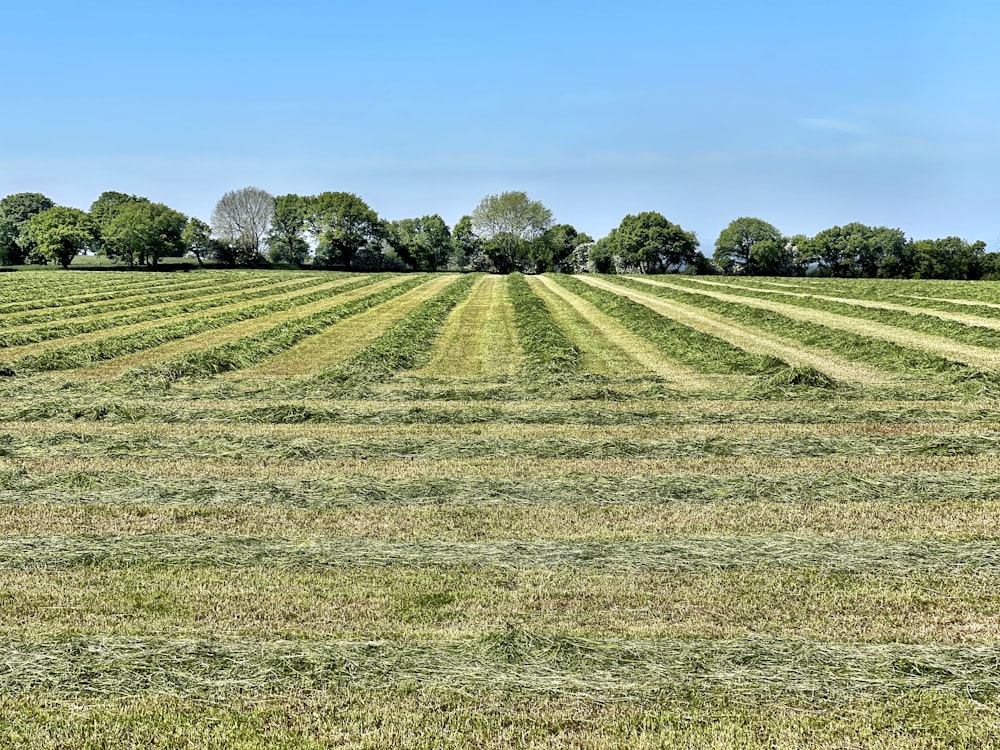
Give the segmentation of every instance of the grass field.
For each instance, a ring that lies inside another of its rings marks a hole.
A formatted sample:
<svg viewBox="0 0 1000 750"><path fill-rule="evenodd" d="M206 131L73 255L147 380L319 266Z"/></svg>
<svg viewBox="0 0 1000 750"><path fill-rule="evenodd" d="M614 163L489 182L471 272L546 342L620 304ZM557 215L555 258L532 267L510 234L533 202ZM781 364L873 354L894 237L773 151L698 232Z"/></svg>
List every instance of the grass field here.
<svg viewBox="0 0 1000 750"><path fill-rule="evenodd" d="M193 271L174 274L40 272L0 274L0 747L705 748L990 748L1000 742L1000 283L726 278Z"/></svg>

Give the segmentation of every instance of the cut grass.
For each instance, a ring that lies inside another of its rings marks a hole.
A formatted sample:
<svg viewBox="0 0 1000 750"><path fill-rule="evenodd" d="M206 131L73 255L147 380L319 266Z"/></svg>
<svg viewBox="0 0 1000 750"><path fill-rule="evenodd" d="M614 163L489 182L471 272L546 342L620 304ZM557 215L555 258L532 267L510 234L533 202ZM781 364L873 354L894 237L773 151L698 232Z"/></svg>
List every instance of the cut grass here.
<svg viewBox="0 0 1000 750"><path fill-rule="evenodd" d="M80 368L186 337L204 331L217 329L235 322L244 321L307 306L328 304L331 288L346 291L345 287L368 286L374 278L331 282L327 284L281 295L257 305L237 304L227 311L217 311L210 315L196 314L175 317L170 322L149 321L120 329L116 335L109 336L103 331L84 335L58 342L57 347L50 344L35 345L38 349L24 347L8 350L5 354L16 357L5 366L7 370L17 374L29 374L37 372Z"/></svg>
<svg viewBox="0 0 1000 750"><path fill-rule="evenodd" d="M466 298L478 279L478 275L467 275L454 280L433 296L421 303L366 347L336 366L320 372L311 381L306 381L306 388L310 390L313 383L320 387L338 388L390 379L399 371L417 368L427 362L431 350L451 311Z"/></svg>
<svg viewBox="0 0 1000 750"><path fill-rule="evenodd" d="M818 709L808 698L761 701L736 700L705 691L648 703L612 702L565 696L448 687L439 689L403 682L394 688L360 689L327 687L320 693L295 693L273 697L231 696L224 703L162 695L68 697L42 692L28 696L0 697L0 740L10 746L55 750L138 746L181 750L194 747L222 750L262 747L346 747L370 750L388 748L460 750L472 747L499 750L530 748L574 748L656 750L667 747L706 750L768 750L810 747L864 747L882 750L947 747L992 748L1000 727L1000 711L995 703L928 689L880 699L842 699L833 710Z"/></svg>
<svg viewBox="0 0 1000 750"><path fill-rule="evenodd" d="M512 307L506 291L507 277L486 275L473 288L469 297L452 311L426 365L413 374L418 376L436 378L464 378L505 379L516 375L523 363L523 353L517 340Z"/></svg>
<svg viewBox="0 0 1000 750"><path fill-rule="evenodd" d="M990 746L1000 730L998 669L1000 537L1000 378L913 351L894 364L884 359L901 348L685 290L696 288L763 302L766 288L908 306L906 295L988 303L949 314L988 315L997 286L928 283L659 278L681 290L619 279L584 277L322 276L346 285L288 308L263 308L153 350L133 338L134 351L104 365L166 362L180 367L101 382L55 371L0 379L0 745L43 747L651 747ZM317 274L206 273L125 306L111 298L9 315L11 320L104 322L176 307L209 302L211 284L285 280L293 286ZM5 274L11 303L78 301L141 287L151 275L61 274ZM323 378L264 377L281 357L346 338L350 355ZM733 325L745 334L885 379L864 383L797 359L784 362L737 348ZM565 350L575 348L571 363L532 370L526 354ZM722 333L721 338L671 320L671 313ZM514 329L528 318L537 327L532 341ZM255 377L203 377L251 367Z"/></svg>
<svg viewBox="0 0 1000 750"><path fill-rule="evenodd" d="M345 567L309 571L256 567L233 569L198 567L185 569L137 567L113 570L88 567L53 570L0 570L0 624L7 638L35 639L51 634L135 637L158 635L207 639L218 631L233 639L410 639L471 638L513 622L537 632L554 632L586 638L730 638L791 635L818 640L878 643L970 644L995 642L1000 630L1000 600L989 574L933 574L901 576L879 572L847 573L814 569L773 568L630 573L627 577L602 571L519 570L398 566L378 569Z"/></svg>
<svg viewBox="0 0 1000 750"><path fill-rule="evenodd" d="M702 294L694 294L627 278L619 278L612 285L606 279L595 279L591 283L617 289L621 292L668 315L680 317L694 327L713 333L747 350L771 354L796 367L810 367L838 380L861 385L888 381L888 372L919 373L921 369L931 373L955 369L958 365L945 359L852 333L838 332L814 322L795 320L769 311L713 299Z"/></svg>
<svg viewBox="0 0 1000 750"><path fill-rule="evenodd" d="M286 351L255 366L232 372L236 376L250 378L287 378L308 376L329 368L357 353L372 343L388 328L438 292L454 279L447 276L432 277L403 295L342 321L320 333L311 336Z"/></svg>
<svg viewBox="0 0 1000 750"><path fill-rule="evenodd" d="M632 332L649 340L669 357L703 372L726 374L756 374L773 371L785 364L782 360L768 355L763 356L747 352L715 335L688 324L690 321L675 320L641 303L636 299L601 280L587 279L586 283L577 278L560 276L556 278L561 285L594 305L600 310L613 316Z"/></svg>
<svg viewBox="0 0 1000 750"><path fill-rule="evenodd" d="M513 308L518 337L525 355L524 372L527 377L560 378L580 372L582 357L579 348L572 343L551 315L544 303L531 289L521 274L515 273L508 276L507 283L509 298Z"/></svg>

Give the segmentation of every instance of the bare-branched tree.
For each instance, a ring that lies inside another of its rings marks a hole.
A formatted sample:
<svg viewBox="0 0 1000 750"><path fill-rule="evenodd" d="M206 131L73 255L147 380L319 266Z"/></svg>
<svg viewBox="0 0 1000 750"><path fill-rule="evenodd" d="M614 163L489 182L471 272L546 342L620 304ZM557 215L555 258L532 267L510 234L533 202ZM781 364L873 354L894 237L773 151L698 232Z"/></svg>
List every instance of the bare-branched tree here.
<svg viewBox="0 0 1000 750"><path fill-rule="evenodd" d="M213 234L232 245L236 254L242 262L252 263L261 258L264 239L268 233L273 218L275 201L273 196L266 191L255 187L248 187L228 192L220 198L214 209L211 221Z"/></svg>

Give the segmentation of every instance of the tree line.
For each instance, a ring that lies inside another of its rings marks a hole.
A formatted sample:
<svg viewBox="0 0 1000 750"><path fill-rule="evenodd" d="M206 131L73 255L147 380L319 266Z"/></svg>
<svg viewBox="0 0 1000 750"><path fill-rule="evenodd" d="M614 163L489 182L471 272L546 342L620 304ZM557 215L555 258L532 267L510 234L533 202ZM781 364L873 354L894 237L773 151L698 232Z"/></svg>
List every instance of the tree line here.
<svg viewBox="0 0 1000 750"><path fill-rule="evenodd" d="M517 190L487 196L452 228L437 214L391 221L383 219L355 193L327 192L309 196L290 194L275 196L257 187L229 191L218 200L209 224L144 197L113 191L103 192L87 211L58 205L40 193L16 193L0 199L0 265L55 263L65 268L81 253L97 254L132 268L157 266L164 258L193 256L199 264L253 267L277 264L316 269L527 272L673 273L950 279L1000 278L1000 254L986 254L986 244L953 237L930 240L911 240L900 230L853 223L824 230L813 236L784 236L775 226L755 217L739 217L719 233L711 259L700 252L698 237L654 210L626 216L608 235L596 241L568 224L556 224L550 209Z"/></svg>

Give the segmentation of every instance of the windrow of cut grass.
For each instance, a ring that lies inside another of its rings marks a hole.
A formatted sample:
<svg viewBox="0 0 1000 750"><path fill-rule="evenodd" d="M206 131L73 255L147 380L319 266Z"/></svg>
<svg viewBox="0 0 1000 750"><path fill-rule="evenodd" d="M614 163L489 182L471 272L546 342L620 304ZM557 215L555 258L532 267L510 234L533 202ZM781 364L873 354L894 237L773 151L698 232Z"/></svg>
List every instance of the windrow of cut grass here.
<svg viewBox="0 0 1000 750"><path fill-rule="evenodd" d="M68 696L153 694L195 696L220 702L244 695L301 694L349 685L364 690L411 684L442 688L483 689L526 695L561 695L605 701L650 702L717 691L752 703L796 696L831 709L843 700L864 697L875 701L928 689L982 701L996 700L1000 685L995 666L999 650L990 646L865 645L820 643L802 639L720 639L596 640L528 631L513 625L469 640L413 642L174 640L161 637L106 639L6 640L0 655L7 668L0 677L3 694L46 693Z"/></svg>
<svg viewBox="0 0 1000 750"><path fill-rule="evenodd" d="M194 281L189 277L159 277L146 274L122 275L113 275L101 282L94 279L92 275L64 277L68 281L54 285L44 284L30 285L22 281L21 277L0 280L0 289L5 281L18 286L10 290L4 289L4 302L0 304L0 316L52 307L57 308L110 300L125 296L136 296L146 293L199 285L203 283L218 283L218 278L202 277Z"/></svg>
<svg viewBox="0 0 1000 750"><path fill-rule="evenodd" d="M257 300L278 294L284 294L327 284L331 280L323 277L314 277L290 280L267 285L253 284L250 288L221 294L217 288L205 290L195 298L163 305L163 298L145 298L141 306L123 314L97 315L85 310L75 311L79 318L56 323L37 324L26 329L0 331L0 348L18 346L146 322L151 320L165 321L169 318Z"/></svg>
<svg viewBox="0 0 1000 750"><path fill-rule="evenodd" d="M533 291L520 273L514 273L508 276L507 285L509 297L514 311L514 319L518 333L518 338L525 356L524 370L528 377L558 378L578 374L581 368L582 356L580 349L569 340L564 332L555 321L545 304Z"/></svg>
<svg viewBox="0 0 1000 750"><path fill-rule="evenodd" d="M434 343L452 310L467 297L478 280L478 275L471 274L460 277L398 321L368 346L338 365L320 372L303 383L307 389L324 386L341 386L385 380L394 376L397 372L418 367L427 361Z"/></svg>
<svg viewBox="0 0 1000 750"><path fill-rule="evenodd" d="M129 333L48 349L38 354L24 356L0 366L0 370L19 375L48 371L79 368L160 345L164 343L240 321L269 315L324 299L330 295L330 290L322 289L255 305L240 305L235 309L226 312L190 318ZM339 292L372 284L379 279L374 275L346 282L337 286Z"/></svg>
<svg viewBox="0 0 1000 750"><path fill-rule="evenodd" d="M447 542L427 541L387 542L347 537L295 538L253 537L171 534L35 537L6 537L0 547L0 570L59 569L86 566L103 569L127 568L200 567L239 568L258 567L302 570L357 566L376 569L389 566L453 568L595 570L616 572L651 571L663 572L784 567L851 573L875 571L894 574L976 572L993 576L1000 572L1000 548L995 541L948 541L932 540L902 541L805 538L787 535L695 538L649 541L513 541Z"/></svg>
<svg viewBox="0 0 1000 750"><path fill-rule="evenodd" d="M863 300L787 291L758 290L731 283L709 285L718 290L725 289L729 297L744 297L766 301L775 300L784 305L790 305L809 310L820 310L847 317L861 318L883 325L916 331L979 347L1000 348L1000 321L968 314L952 313L943 311L925 312L920 308L883 301ZM705 282L693 283L686 281L672 282L675 286L695 290L700 286L706 286Z"/></svg>
<svg viewBox="0 0 1000 750"><path fill-rule="evenodd" d="M162 386L187 377L206 377L251 366L283 352L309 336L315 335L344 319L386 302L426 282L426 277L417 275L378 291L315 313L270 327L248 336L238 338L218 346L189 353L164 362L137 367L120 376L127 381Z"/></svg>
<svg viewBox="0 0 1000 750"><path fill-rule="evenodd" d="M809 568L767 568L630 573L627 577L612 571L535 569L519 570L448 567L390 566L374 571L352 566L310 570L251 568L184 567L182 576L176 567L108 569L85 566L70 569L0 570L0 587L6 594L0 625L7 637L34 640L56 635L134 638L167 633L172 638L210 638L220 631L229 639L351 639L384 640L475 639L512 621L537 632L554 632L577 637L638 639L780 637L790 631L802 638L873 643L966 644L993 640L1000 631L1000 611L990 574L944 573L901 576L877 572L846 573Z"/></svg>
<svg viewBox="0 0 1000 750"><path fill-rule="evenodd" d="M638 459L668 461L719 458L774 458L790 460L804 458L973 457L994 455L1000 442L1000 431L980 431L943 434L939 432L879 433L869 429L845 434L825 434L825 430L748 430L743 434L729 435L712 430L705 434L645 434L641 431L624 430L617 434L588 433L575 425L566 430L530 429L528 425L512 425L494 434L477 425L450 430L439 425L429 429L395 428L341 429L329 428L306 431L301 425L287 425L284 429L198 430L183 426L179 428L125 430L119 425L101 425L110 429L85 429L80 425L38 430L4 425L0 435L0 455L10 459L51 458L147 458L170 457L177 460L240 459L323 461L346 459L384 460L402 457L424 460L458 459L479 457L535 457L541 459Z"/></svg>
<svg viewBox="0 0 1000 750"><path fill-rule="evenodd" d="M0 329L8 329L101 315L108 315L122 311L137 311L143 308L179 301L184 302L214 295L218 296L250 289L278 287L304 281L307 277L300 275L293 276L283 275L272 277L262 274L225 280L204 276L198 281L147 290L138 290L138 294L116 297L109 301L84 303L0 316ZM324 277L314 277L319 284Z"/></svg>
<svg viewBox="0 0 1000 750"><path fill-rule="evenodd" d="M773 372L785 366L784 362L774 357L752 354L712 335L697 330L662 315L639 303L608 290L591 286L571 276L560 275L552 277L560 285L618 321L630 332L651 342L666 356L673 360L703 372L725 374L759 374Z"/></svg>
<svg viewBox="0 0 1000 750"><path fill-rule="evenodd" d="M1000 422L1000 408L992 401L866 400L852 396L805 404L778 400L734 400L730 392L722 390L706 399L658 397L654 400L582 401L578 400L514 399L485 401L429 400L334 399L274 397L262 398L250 396L238 399L185 398L166 393L137 396L108 394L101 384L61 383L55 393L21 394L17 387L0 388L0 422L32 422L36 421L176 424L195 423L252 424L521 424L644 425L781 424L786 425L858 423L947 425Z"/></svg>
<svg viewBox="0 0 1000 750"><path fill-rule="evenodd" d="M334 366L354 355L372 343L391 326L453 281L453 276L437 275L402 295L344 320L320 333L310 336L284 352L250 367L232 371L231 375L239 378L272 380L276 379L306 377Z"/></svg>
<svg viewBox="0 0 1000 750"><path fill-rule="evenodd" d="M895 373L927 377L941 373L953 373L967 368L962 363L931 352L905 346L882 339L833 327L809 320L797 319L770 309L712 296L703 291L697 293L659 283L654 284L625 277L606 277L614 284L713 312L735 321L797 342L807 347L828 351L844 358Z"/></svg>
<svg viewBox="0 0 1000 750"><path fill-rule="evenodd" d="M513 309L506 289L508 277L496 275L484 275L471 291L469 296L451 312L426 365L415 372L417 376L435 378L482 378L486 380L503 380L511 378L519 372L523 363L523 353L517 338Z"/></svg>
<svg viewBox="0 0 1000 750"><path fill-rule="evenodd" d="M773 508L764 515L789 519L828 507L831 513L818 512L818 517L831 517L827 535L838 531L831 515L839 510L860 525L867 514L869 530L883 517L897 518L897 536L922 535L908 530L907 522L939 513L943 529L951 512L952 537L959 538L981 525L975 518L989 519L1000 499L1000 477L989 471L934 471L904 466L894 473L860 473L829 467L825 472L704 474L685 472L620 476L579 473L565 476L483 477L456 475L416 479L346 475L331 478L263 479L163 476L147 476L122 467L105 471L69 471L46 473L43 466L30 470L8 461L0 472L0 505L13 508L24 505L48 506L69 512L70 506L118 506L125 514L132 507L187 509L299 509L312 512L396 508L424 508L431 513L439 506L531 508L589 506L611 512L632 504L648 507L703 508L707 514L717 507L736 509L733 517L738 523L740 506L746 528L791 531L779 525L768 527L750 516L750 508Z"/></svg>

